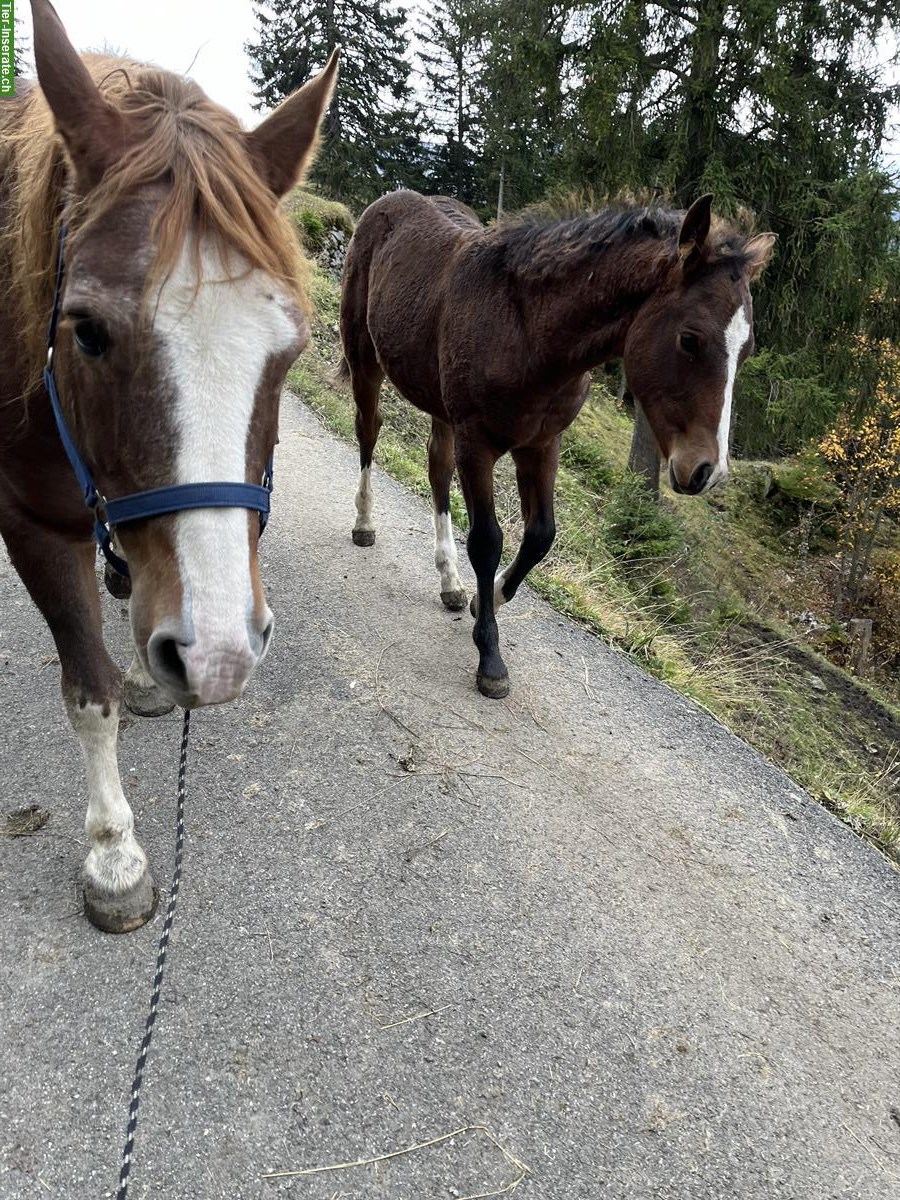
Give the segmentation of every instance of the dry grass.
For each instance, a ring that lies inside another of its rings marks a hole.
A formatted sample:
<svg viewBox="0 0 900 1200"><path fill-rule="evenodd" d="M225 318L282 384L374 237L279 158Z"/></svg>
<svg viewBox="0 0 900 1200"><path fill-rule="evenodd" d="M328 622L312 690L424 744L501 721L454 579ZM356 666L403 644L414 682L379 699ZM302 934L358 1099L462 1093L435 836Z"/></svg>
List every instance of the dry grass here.
<svg viewBox="0 0 900 1200"><path fill-rule="evenodd" d="M557 490L557 541L549 556L528 578L533 588L549 602L711 713L783 768L853 828L900 861L900 772L896 753L900 717L871 685L865 689L823 660L776 616L796 602L797 560L789 531L774 526L753 496L756 467L737 464L736 479L719 497L666 499L660 509L642 510L629 489L635 486L622 471L629 447L630 422L601 384L564 440ZM336 284L314 272L313 289L321 313L314 349L303 356L292 377L302 398L342 437L353 439L352 400L331 384L330 369L339 352L335 338ZM375 457L384 468L419 495L429 497L425 450L429 420L385 387L382 408L385 421ZM521 536L521 520L512 464L502 459L496 473L497 511L509 559ZM459 490L454 488L450 504L458 529L466 529L466 517ZM810 678L820 676L825 690L815 690Z"/></svg>

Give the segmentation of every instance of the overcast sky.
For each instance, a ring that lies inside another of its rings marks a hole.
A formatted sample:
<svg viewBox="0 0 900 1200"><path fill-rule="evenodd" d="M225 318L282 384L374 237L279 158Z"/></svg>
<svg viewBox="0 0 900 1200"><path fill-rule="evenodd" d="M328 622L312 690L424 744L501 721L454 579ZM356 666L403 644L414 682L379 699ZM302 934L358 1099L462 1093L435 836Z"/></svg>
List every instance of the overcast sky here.
<svg viewBox="0 0 900 1200"><path fill-rule="evenodd" d="M260 118L252 109L253 95L248 75L249 63L243 46L257 34L250 0L61 0L53 2L75 46L80 50L109 47L183 74L194 60L190 73L211 97L229 108L247 127L256 124ZM895 166L900 165L900 124L895 113L889 134L885 157ZM897 33L881 38L878 56L884 59L897 50ZM17 18L22 18L31 45L30 5L22 0L17 6Z"/></svg>
<svg viewBox="0 0 900 1200"><path fill-rule="evenodd" d="M247 125L256 124L261 117L252 110L252 91L248 75L249 62L243 46L256 35L255 24L250 0L90 0L52 0L73 44L81 51L105 46L183 74L197 55L190 74L212 98L227 107ZM22 18L31 45L31 7L22 0L16 6L16 16Z"/></svg>

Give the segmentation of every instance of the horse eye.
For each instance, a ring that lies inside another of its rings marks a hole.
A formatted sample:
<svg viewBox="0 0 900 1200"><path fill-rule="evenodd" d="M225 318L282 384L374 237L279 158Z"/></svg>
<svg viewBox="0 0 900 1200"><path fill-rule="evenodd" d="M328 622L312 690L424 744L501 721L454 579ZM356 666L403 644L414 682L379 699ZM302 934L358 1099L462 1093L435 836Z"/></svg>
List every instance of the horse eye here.
<svg viewBox="0 0 900 1200"><path fill-rule="evenodd" d="M99 322L89 319L81 319L74 325L74 340L80 351L88 357L101 357L108 347L109 341L107 332Z"/></svg>
<svg viewBox="0 0 900 1200"><path fill-rule="evenodd" d="M699 356L700 346L699 339L696 334L684 332L679 335L678 343L680 351L692 358Z"/></svg>

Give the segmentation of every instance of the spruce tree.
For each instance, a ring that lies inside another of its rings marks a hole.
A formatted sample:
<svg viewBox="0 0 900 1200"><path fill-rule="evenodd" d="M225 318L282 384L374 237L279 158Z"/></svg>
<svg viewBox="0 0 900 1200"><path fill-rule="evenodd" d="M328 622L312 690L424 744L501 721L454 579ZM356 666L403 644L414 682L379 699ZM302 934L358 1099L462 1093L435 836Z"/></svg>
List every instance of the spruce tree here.
<svg viewBox="0 0 900 1200"><path fill-rule="evenodd" d="M323 66L335 44L342 46L338 87L323 125L321 145L311 177L326 193L356 206L366 205L384 192L408 181L416 182L420 155L416 113L410 99L409 64L405 58L405 11L389 5L388 0L254 0L259 39L246 47L254 65L251 76L261 108L276 105Z"/></svg>
<svg viewBox="0 0 900 1200"><path fill-rule="evenodd" d="M34 73L34 67L30 43L26 33L23 19L16 13L14 20L15 72L17 78L31 77Z"/></svg>
<svg viewBox="0 0 900 1200"><path fill-rule="evenodd" d="M485 202L476 185L476 156L480 133L477 106L473 97L472 86L480 70L480 52L479 13L484 5L477 0L436 0L426 11L419 29L420 52L425 95L425 130L434 143L429 182L433 191L446 193L470 205Z"/></svg>
<svg viewBox="0 0 900 1200"><path fill-rule="evenodd" d="M565 175L572 185L591 184L603 191L623 187L655 189L685 207L701 192L713 191L718 212L734 213L744 205L779 236L776 255L755 293L758 356L743 369L738 384L736 443L743 452L769 454L791 449L823 430L859 370L855 334L868 323L872 295L892 295L896 190L878 161L891 106L899 97L873 51L880 33L900 18L899 0L794 0L776 7L767 0L671 0L651 6L605 0L580 14L572 51L578 83L572 96L573 118L564 151Z"/></svg>
<svg viewBox="0 0 900 1200"><path fill-rule="evenodd" d="M507 208L523 207L541 199L558 179L557 165L564 140L564 89L566 58L564 35L573 4L570 0L487 0L479 6L484 40L483 63L474 90L484 130L482 176L489 195L496 197L502 184Z"/></svg>

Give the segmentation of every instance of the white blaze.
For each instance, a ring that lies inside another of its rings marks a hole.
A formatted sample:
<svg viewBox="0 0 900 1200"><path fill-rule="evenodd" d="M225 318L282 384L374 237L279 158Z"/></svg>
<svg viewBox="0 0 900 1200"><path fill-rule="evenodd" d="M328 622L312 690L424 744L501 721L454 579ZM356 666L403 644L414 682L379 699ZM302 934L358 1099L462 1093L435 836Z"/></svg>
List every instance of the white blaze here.
<svg viewBox="0 0 900 1200"><path fill-rule="evenodd" d="M742 304L733 315L725 331L725 346L727 362L727 375L722 410L718 430L718 460L717 469L711 482L723 475L727 471L729 442L734 384L740 355L750 336L751 327Z"/></svg>
<svg viewBox="0 0 900 1200"><path fill-rule="evenodd" d="M245 482L248 434L257 390L269 356L286 351L298 336L284 298L270 278L256 269L247 273L237 256L226 267L209 239L200 246L198 281L192 239L187 240L178 264L161 288L153 322L175 395L174 423L176 432L174 474L176 484L218 481ZM253 607L249 557L248 513L244 508L186 510L175 515L175 541L185 598L185 619L193 633L192 656L250 653L248 623Z"/></svg>

